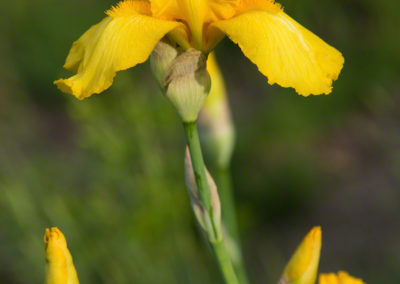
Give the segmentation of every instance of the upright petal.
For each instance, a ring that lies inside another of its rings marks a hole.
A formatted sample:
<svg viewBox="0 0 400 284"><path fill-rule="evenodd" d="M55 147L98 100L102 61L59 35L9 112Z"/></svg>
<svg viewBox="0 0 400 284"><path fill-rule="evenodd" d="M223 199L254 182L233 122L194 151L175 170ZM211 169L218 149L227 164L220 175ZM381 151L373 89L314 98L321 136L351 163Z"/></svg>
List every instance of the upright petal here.
<svg viewBox="0 0 400 284"><path fill-rule="evenodd" d="M235 13L240 3L240 0L150 0L151 4L152 15L158 18L171 20L176 19L184 20L190 23L191 17L198 17L200 22L207 22L225 19L232 17Z"/></svg>
<svg viewBox="0 0 400 284"><path fill-rule="evenodd" d="M95 93L99 93L110 87L117 71L124 70L146 61L158 41L167 33L181 24L176 22L159 20L150 17L150 7L148 3L143 1L122 1L115 7L107 12L108 17L104 18L100 23L92 27L77 40L73 45L68 56L64 67L78 74L66 79L61 79L54 82L61 91L72 94L79 99L83 99L90 96Z"/></svg>
<svg viewBox="0 0 400 284"><path fill-rule="evenodd" d="M211 89L206 101L199 115L198 123L204 148L204 150L210 154L210 157L219 168L225 169L229 167L229 165L233 151L235 142L235 131L231 116L224 79L219 67L214 53L212 53L208 56L207 65L207 69L211 78Z"/></svg>
<svg viewBox="0 0 400 284"><path fill-rule="evenodd" d="M231 40L239 45L245 55L258 66L259 70L267 77L270 84L276 83L282 86L295 88L298 93L305 96L312 94L330 94L332 81L336 80L342 68L344 60L340 52L303 27L283 12L276 4L271 3L265 7L260 7L256 10L250 10L231 19L214 23L210 28L217 28L228 35ZM249 1L254 3L258 1Z"/></svg>
<svg viewBox="0 0 400 284"><path fill-rule="evenodd" d="M72 257L67 247L66 239L63 234L58 228L55 227L50 229L46 229L45 233L44 240L46 255L46 284L79 284L79 282L75 268L73 262Z"/></svg>
<svg viewBox="0 0 400 284"><path fill-rule="evenodd" d="M162 19L169 20L184 19L179 7L178 0L150 0L151 8L152 15L157 18Z"/></svg>
<svg viewBox="0 0 400 284"><path fill-rule="evenodd" d="M298 247L288 263L284 271L283 275L281 279L280 284L314 284L316 279L319 261L321 245L321 227L314 227L306 236L302 242Z"/></svg>
<svg viewBox="0 0 400 284"><path fill-rule="evenodd" d="M157 18L169 20L181 20L186 23L190 31L190 41L193 46L200 50L206 50L204 41L208 42L208 37L204 38L203 31L205 24L216 21L230 18L234 15L239 4L239 0L150 0L151 4L152 15Z"/></svg>
<svg viewBox="0 0 400 284"><path fill-rule="evenodd" d="M338 274L331 273L325 274L320 274L319 279L319 284L366 284L361 279L350 276L347 272L341 271L339 271Z"/></svg>

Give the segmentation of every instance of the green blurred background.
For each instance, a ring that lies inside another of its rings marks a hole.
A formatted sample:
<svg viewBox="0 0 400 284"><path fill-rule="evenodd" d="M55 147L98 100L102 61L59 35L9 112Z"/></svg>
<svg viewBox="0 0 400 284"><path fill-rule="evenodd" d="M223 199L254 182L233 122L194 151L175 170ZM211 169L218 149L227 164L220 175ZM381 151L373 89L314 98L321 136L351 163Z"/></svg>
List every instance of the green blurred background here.
<svg viewBox="0 0 400 284"><path fill-rule="evenodd" d="M46 227L57 226L65 233L82 283L222 283L209 249L204 243L193 218L183 178L184 138L181 123L174 110L158 90L147 63L119 73L113 86L103 94L81 101L59 92L52 81L69 73L61 69L71 44L90 26L98 22L114 1L106 0L72 0L68 1L34 0L3 1L0 10L0 283L42 283L44 278L43 234ZM353 0L284 0L283 4L287 13L340 50L347 60L330 96L300 97L292 90L268 85L265 79L234 44L225 39L216 50L226 81L237 133L237 142L232 167L244 253L252 283L276 283L285 264L298 243L313 225L322 225L323 243L320 271L325 272L343 269L372 283L400 283L400 64L399 1Z"/></svg>

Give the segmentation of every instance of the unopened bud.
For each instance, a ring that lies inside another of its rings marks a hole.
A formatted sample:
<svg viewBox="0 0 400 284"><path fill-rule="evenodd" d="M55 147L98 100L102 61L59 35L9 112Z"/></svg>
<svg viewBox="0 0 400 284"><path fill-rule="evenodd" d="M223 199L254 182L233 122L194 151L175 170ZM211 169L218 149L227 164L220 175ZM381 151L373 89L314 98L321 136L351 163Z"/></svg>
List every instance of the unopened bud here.
<svg viewBox="0 0 400 284"><path fill-rule="evenodd" d="M152 72L160 86L163 88L163 81L167 71L171 65L173 61L178 55L181 52L180 49L166 39L164 39L158 43L154 49L150 57L150 64Z"/></svg>
<svg viewBox="0 0 400 284"><path fill-rule="evenodd" d="M58 284L62 283L75 284L79 284L78 278L73 262L72 257L67 247L67 243L65 238L62 232L58 228L54 227L50 229L46 229L44 237L44 241L46 254L46 284Z"/></svg>
<svg viewBox="0 0 400 284"><path fill-rule="evenodd" d="M306 236L298 247L288 263L285 269L279 284L314 284L316 280L320 255L321 243L321 227L314 227Z"/></svg>
<svg viewBox="0 0 400 284"><path fill-rule="evenodd" d="M211 88L210 93L199 115L199 120L198 120L201 137L206 153L214 162L219 168L227 168L229 165L233 151L235 142L235 131L231 116L226 93L226 88L222 74L219 69L217 62L213 53L211 53L208 58L207 63L207 69L211 77Z"/></svg>
<svg viewBox="0 0 400 284"><path fill-rule="evenodd" d="M197 120L198 114L204 103L209 93L211 84L211 80L206 68L206 56L201 52L191 48L177 56L170 65L163 80L163 85L166 97L167 97L176 109L184 122L192 122Z"/></svg>
<svg viewBox="0 0 400 284"><path fill-rule="evenodd" d="M213 232L211 221L213 221L216 228L220 228L221 224L221 208L220 201L216 185L213 179L209 173L207 169L206 170L207 179L211 197L212 211L212 217L209 214L200 200L196 182L191 159L189 150L190 149L186 148L185 159L185 176L186 182L189 192L191 202L193 210L195 214L196 218L203 229L208 233L210 237L219 238L220 232ZM213 218L213 220L209 219Z"/></svg>

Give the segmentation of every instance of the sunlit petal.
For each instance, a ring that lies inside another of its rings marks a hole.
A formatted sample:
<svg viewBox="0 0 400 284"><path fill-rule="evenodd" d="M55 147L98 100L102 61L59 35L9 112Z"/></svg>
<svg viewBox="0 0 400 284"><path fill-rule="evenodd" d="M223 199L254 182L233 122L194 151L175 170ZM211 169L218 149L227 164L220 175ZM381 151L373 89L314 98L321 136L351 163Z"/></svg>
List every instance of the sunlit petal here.
<svg viewBox="0 0 400 284"><path fill-rule="evenodd" d="M150 7L148 3L143 1L125 1L107 12L108 17L104 18L100 23L92 27L76 41L70 51L64 67L78 74L66 79L61 79L55 82L59 89L64 92L72 94L79 99L83 99L95 93L99 93L106 89L110 86L117 71L124 70L146 61L157 42L167 33L181 24L170 21L164 21L150 17Z"/></svg>
<svg viewBox="0 0 400 284"><path fill-rule="evenodd" d="M298 93L305 96L312 94L330 94L333 81L337 79L344 63L344 59L340 52L303 27L274 5L267 9L249 11L228 20L216 22L211 26L218 28L229 36L231 40L239 45L245 55L258 66L259 70L267 77L270 84L276 83L282 86L295 88Z"/></svg>

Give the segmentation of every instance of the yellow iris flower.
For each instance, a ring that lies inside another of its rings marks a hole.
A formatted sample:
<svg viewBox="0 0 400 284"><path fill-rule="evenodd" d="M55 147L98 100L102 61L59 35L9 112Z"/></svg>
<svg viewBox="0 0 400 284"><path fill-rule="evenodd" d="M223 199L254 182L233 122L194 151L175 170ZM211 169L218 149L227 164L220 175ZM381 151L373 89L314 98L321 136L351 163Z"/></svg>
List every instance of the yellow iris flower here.
<svg viewBox="0 0 400 284"><path fill-rule="evenodd" d="M55 83L61 91L72 94L79 99L83 99L95 93L99 93L110 87L117 71L124 70L146 61L157 43L166 35L184 49L193 47L206 53L210 52L225 35L239 45L245 55L258 66L260 72L266 76L270 84L276 83L284 87L293 87L300 95L331 93L332 81L337 79L343 65L344 60L340 52L326 43L287 15L280 5L271 0L158 0L140 1L124 0L106 12L107 16L99 23L93 26L74 43L63 67L77 74L69 78L57 80Z"/></svg>
<svg viewBox="0 0 400 284"><path fill-rule="evenodd" d="M46 284L79 284L78 278L73 262L72 257L67 247L67 243L65 238L62 232L58 228L54 227L50 229L46 229L44 237L44 241L46 254Z"/></svg>
<svg viewBox="0 0 400 284"><path fill-rule="evenodd" d="M314 284L316 280L317 276L322 239L321 227L314 227L306 236L298 247L285 268L279 284ZM365 284L361 279L355 278L343 271L339 271L338 274L331 273L325 274L320 274L319 279L319 284Z"/></svg>

